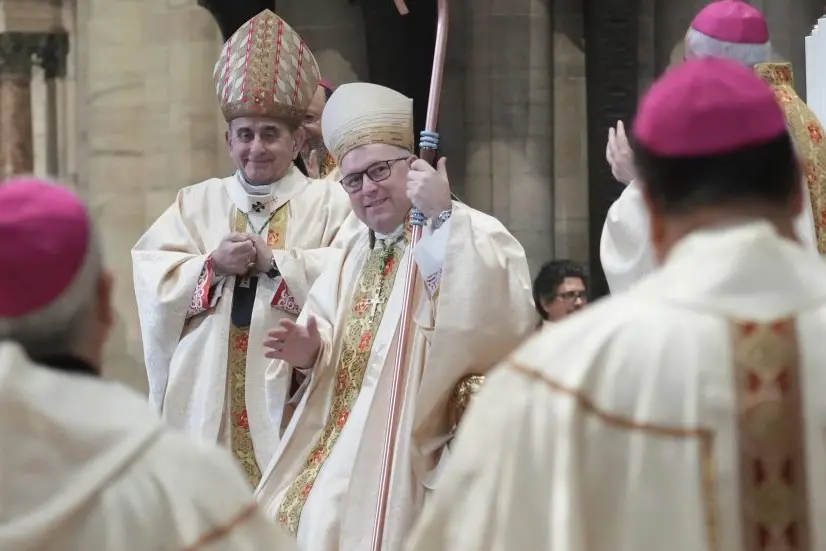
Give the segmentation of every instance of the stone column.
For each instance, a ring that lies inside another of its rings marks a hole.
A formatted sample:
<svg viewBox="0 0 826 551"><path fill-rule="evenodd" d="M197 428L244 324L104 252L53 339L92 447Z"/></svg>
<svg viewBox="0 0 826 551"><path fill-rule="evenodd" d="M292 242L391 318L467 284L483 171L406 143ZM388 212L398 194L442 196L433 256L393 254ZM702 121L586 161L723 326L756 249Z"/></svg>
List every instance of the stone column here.
<svg viewBox="0 0 826 551"><path fill-rule="evenodd" d="M463 105L452 104L448 87L442 111L449 105L464 111L465 186L464 199L472 206L491 214L504 223L524 247L534 271L553 255L554 212L553 203L554 155L553 27L551 3L526 0L477 0L466 2L463 16L457 16L456 23L465 26L464 46L465 74ZM446 135L445 141L459 138Z"/></svg>
<svg viewBox="0 0 826 551"><path fill-rule="evenodd" d="M58 31L44 36L37 52L37 61L44 71L46 87L45 109L46 115L46 168L48 175L57 176L62 173L60 165L60 154L59 150L60 144L61 128L58 105L63 91L62 82L66 76L69 47L69 36L65 31Z"/></svg>
<svg viewBox="0 0 826 551"><path fill-rule="evenodd" d="M40 36L36 34L9 32L1 32L0 37L0 180L17 174L34 172L31 85L32 59L39 44Z"/></svg>

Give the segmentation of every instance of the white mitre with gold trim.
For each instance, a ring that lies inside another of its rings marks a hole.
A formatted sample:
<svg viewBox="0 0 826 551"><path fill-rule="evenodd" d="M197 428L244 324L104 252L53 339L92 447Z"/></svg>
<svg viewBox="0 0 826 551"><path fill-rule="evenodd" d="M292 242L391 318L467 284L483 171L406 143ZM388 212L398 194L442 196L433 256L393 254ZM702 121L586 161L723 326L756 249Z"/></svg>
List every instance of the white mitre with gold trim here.
<svg viewBox="0 0 826 551"><path fill-rule="evenodd" d="M296 124L301 122L317 89L320 78L319 68L313 55L303 40L286 22L271 11L264 10L241 26L224 45L213 72L213 78L224 117L227 122L242 117L259 116L290 120Z"/></svg>
<svg viewBox="0 0 826 551"><path fill-rule="evenodd" d="M414 152L413 107L413 100L392 89L371 83L350 83L339 86L327 102L322 115L321 127L325 145L339 165L345 154L360 146L372 144L385 144L398 146Z"/></svg>

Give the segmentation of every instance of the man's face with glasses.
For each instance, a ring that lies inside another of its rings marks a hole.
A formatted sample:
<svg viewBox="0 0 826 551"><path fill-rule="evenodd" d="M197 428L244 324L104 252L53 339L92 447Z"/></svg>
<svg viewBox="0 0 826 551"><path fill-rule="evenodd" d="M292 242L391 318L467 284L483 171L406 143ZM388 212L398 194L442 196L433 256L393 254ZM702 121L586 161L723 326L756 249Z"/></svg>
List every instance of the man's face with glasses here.
<svg viewBox="0 0 826 551"><path fill-rule="evenodd" d="M357 216L372 230L379 233L388 234L397 229L413 205L407 195L406 180L410 162L415 157L401 148L383 144L372 144L359 147L347 153L341 161L341 184L350 197L352 207Z"/></svg>
<svg viewBox="0 0 826 551"><path fill-rule="evenodd" d="M557 321L584 307L587 303L587 297L585 283L581 278L575 277L566 277L558 287L555 295L548 300L544 301L542 305L548 316L548 321Z"/></svg>

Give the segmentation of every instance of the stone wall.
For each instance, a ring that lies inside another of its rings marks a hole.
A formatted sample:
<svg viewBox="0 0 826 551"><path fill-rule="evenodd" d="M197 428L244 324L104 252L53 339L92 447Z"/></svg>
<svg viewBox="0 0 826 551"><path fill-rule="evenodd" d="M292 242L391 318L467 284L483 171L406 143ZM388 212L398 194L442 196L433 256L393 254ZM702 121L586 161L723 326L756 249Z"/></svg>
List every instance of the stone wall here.
<svg viewBox="0 0 826 551"><path fill-rule="evenodd" d="M131 245L173 199L178 188L229 170L223 143L223 127L212 90L211 70L222 41L212 17L192 0L78 0L66 17L72 34L70 72L61 92L61 178L72 181L89 202L103 235L105 254L117 277L115 303L120 316L107 356L109 375L144 390L145 386L140 336L131 281ZM534 269L556 254L584 260L587 250L587 217L585 155L584 60L581 41L581 20L575 0L533 0L476 2L454 0L441 118L444 147L456 191L467 202L500 218L524 244ZM279 11L309 42L326 76L339 83L365 78L366 68L360 12L348 3L325 0L279 0ZM44 153L47 132L43 111L35 108L37 171L45 174ZM42 105L45 89L41 77L35 84L35 106Z"/></svg>
<svg viewBox="0 0 826 551"><path fill-rule="evenodd" d="M106 360L109 375L144 390L146 382L131 274L131 247L150 224L172 202L179 188L230 171L223 139L224 126L215 99L211 79L213 63L222 46L219 32L210 15L192 0L77 0L72 47L73 70L70 74L66 116L72 128L66 174L75 181L78 189L88 200L102 234L106 260L116 273L115 304L119 315Z"/></svg>
<svg viewBox="0 0 826 551"><path fill-rule="evenodd" d="M209 14L190 0L78 0L66 3L63 20L72 37L68 76L57 92L60 115L57 124L60 177L74 183L90 203L103 235L106 256L117 276L116 301L119 318L107 359L109 374L142 389L146 386L132 285L130 249L139 236L172 201L178 188L231 170L223 142L223 127L210 79L213 63L222 45L219 30ZM455 191L466 203L499 217L524 244L534 272L542 262L557 256L587 261L587 179L584 53L581 0L451 0L451 24L440 120L443 145ZM362 22L358 6L342 0L278 0L279 11L309 42L325 75L338 84L367 77ZM640 18L640 87L642 91L664 67L691 18L705 0L682 2L643 0ZM798 12L790 22L780 16L794 10L764 1L779 52L796 62L798 78L802 85L802 40L811 25L814 0L791 0ZM36 172L47 174L48 127L44 109L46 86L39 72L33 84Z"/></svg>

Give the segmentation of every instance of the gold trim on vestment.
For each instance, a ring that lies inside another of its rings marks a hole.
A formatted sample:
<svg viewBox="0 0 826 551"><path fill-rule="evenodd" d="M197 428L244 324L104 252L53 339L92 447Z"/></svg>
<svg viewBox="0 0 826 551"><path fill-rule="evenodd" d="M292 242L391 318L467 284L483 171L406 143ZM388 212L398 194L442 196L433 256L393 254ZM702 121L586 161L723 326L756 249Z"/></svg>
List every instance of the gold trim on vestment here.
<svg viewBox="0 0 826 551"><path fill-rule="evenodd" d="M742 533L742 549L782 551L813 551L812 528L809 509L805 445L805 425L803 413L800 360L795 319L786 319L772 323L732 322L735 374L735 391L737 403L737 436L740 483L740 522Z"/></svg>
<svg viewBox="0 0 826 551"><path fill-rule="evenodd" d="M245 395L246 391L246 373L249 327L239 327L230 322L228 357L228 394L230 402L230 418L231 448L233 455L242 467L251 485L256 488L261 478L261 469L256 460L252 438L250 433ZM267 242L271 249L283 251L289 216L288 204L284 203L275 213L269 223ZM246 233L248 220L242 211L236 210L234 227L236 232Z"/></svg>
<svg viewBox="0 0 826 551"><path fill-rule="evenodd" d="M794 88L794 80L791 63L763 63L755 66L755 70L759 76L771 86L786 118L788 129L802 163L802 171L809 194L811 203L818 249L821 254L826 254L826 132L812 110L797 94Z"/></svg>
<svg viewBox="0 0 826 551"><path fill-rule="evenodd" d="M393 288L398 267L405 250L392 243L371 250L364 266L350 304L349 314L344 324L341 355L336 373L336 381L330 409L325 426L298 474L286 492L277 512L277 520L293 534L297 533L303 509L323 465L337 441L361 390L374 339L381 322L387 301Z"/></svg>

